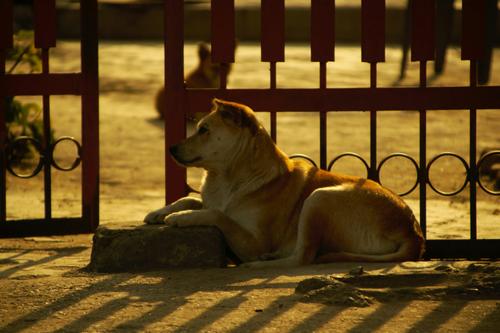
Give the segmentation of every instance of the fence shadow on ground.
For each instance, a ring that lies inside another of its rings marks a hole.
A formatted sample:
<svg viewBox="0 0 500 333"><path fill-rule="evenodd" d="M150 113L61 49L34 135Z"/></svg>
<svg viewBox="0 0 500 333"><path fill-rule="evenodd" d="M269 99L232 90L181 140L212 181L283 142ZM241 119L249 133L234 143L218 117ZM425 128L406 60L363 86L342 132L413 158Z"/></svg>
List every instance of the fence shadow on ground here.
<svg viewBox="0 0 500 333"><path fill-rule="evenodd" d="M352 308L329 305L319 305L309 313L300 313L300 320L291 313L300 303L299 297L292 292L298 281L309 276L345 272L347 265L339 264L296 269L258 271L240 268L179 270L136 273L98 274L74 269L64 275L65 283L72 283L81 277L84 281L83 288L77 287L51 301L31 310L3 326L0 330L13 333L36 328L38 321L54 321L53 332L85 331L96 327L105 331L136 332L162 327L165 331L180 332L200 332L210 329L217 329L217 322L222 320L231 322L222 330L234 332L256 331L277 325L277 321L288 321L282 331L297 332L313 331L341 323L342 327L348 326L348 332L364 332L379 329L391 322L395 324L402 313L411 310L412 302L407 299L375 304L358 312ZM406 327L411 332L432 331L455 319L473 300L432 301L431 309ZM483 318L477 318L479 323L472 328L474 332L488 330L498 316L499 308L482 311ZM179 321L175 312L184 307L191 308L197 293L212 293L212 301L208 302L201 297L195 313L190 313ZM248 304L259 290L271 290L261 308L249 308ZM409 269L413 266L404 263L396 265L376 265L372 267L387 272L392 268ZM59 254L31 263L33 266L54 260ZM62 310L66 317L54 319L54 315ZM427 269L437 266L440 262L428 262ZM234 312L243 310L245 318L241 318ZM79 253L76 247L72 252Z"/></svg>

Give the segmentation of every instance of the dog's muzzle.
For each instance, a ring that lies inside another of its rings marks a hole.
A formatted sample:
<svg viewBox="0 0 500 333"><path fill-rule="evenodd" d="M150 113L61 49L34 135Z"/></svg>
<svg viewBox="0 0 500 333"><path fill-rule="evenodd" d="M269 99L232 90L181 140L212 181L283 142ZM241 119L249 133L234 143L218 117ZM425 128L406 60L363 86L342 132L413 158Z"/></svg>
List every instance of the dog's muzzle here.
<svg viewBox="0 0 500 333"><path fill-rule="evenodd" d="M182 156L179 145L174 145L170 147L169 146L169 151L172 157L180 164L187 166L197 162L201 160L203 158L199 157L200 156L190 159L186 159L186 158Z"/></svg>

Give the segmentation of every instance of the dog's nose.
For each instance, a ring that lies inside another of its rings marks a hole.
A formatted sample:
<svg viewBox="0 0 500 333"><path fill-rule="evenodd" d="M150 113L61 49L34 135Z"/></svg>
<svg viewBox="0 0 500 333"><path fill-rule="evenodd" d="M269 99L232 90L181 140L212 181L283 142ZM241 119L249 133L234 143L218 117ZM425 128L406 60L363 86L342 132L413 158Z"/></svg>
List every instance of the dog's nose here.
<svg viewBox="0 0 500 333"><path fill-rule="evenodd" d="M169 151L172 156L176 156L176 155L178 151L178 145L174 145L169 147Z"/></svg>

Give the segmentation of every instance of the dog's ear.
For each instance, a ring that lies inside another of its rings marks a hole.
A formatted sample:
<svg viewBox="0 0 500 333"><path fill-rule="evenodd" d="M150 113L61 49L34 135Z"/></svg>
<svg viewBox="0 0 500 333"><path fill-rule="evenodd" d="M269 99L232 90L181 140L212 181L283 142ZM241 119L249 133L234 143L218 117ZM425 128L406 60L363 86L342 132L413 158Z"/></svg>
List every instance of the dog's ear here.
<svg viewBox="0 0 500 333"><path fill-rule="evenodd" d="M226 101L218 99L213 99L213 109L217 111L220 115L223 120L231 122L234 125L241 128L248 128L252 134L252 136L256 134L259 128L259 124L255 116L249 107L241 104Z"/></svg>
<svg viewBox="0 0 500 333"><path fill-rule="evenodd" d="M198 46L198 54L201 62L202 61L206 59L210 56L210 46L206 43L199 43Z"/></svg>

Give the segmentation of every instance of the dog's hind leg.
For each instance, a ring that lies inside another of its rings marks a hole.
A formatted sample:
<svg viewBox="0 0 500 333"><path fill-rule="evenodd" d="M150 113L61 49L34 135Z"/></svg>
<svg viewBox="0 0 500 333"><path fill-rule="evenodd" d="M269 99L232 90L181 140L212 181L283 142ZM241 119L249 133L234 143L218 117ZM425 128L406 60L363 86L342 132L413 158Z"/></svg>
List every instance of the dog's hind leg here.
<svg viewBox="0 0 500 333"><path fill-rule="evenodd" d="M326 219L324 211L321 207L322 203L322 196L321 192L314 191L305 201L299 218L296 242L293 252L289 256L275 260L257 261L243 264L244 267L287 267L311 264L315 259L321 243L324 224Z"/></svg>

